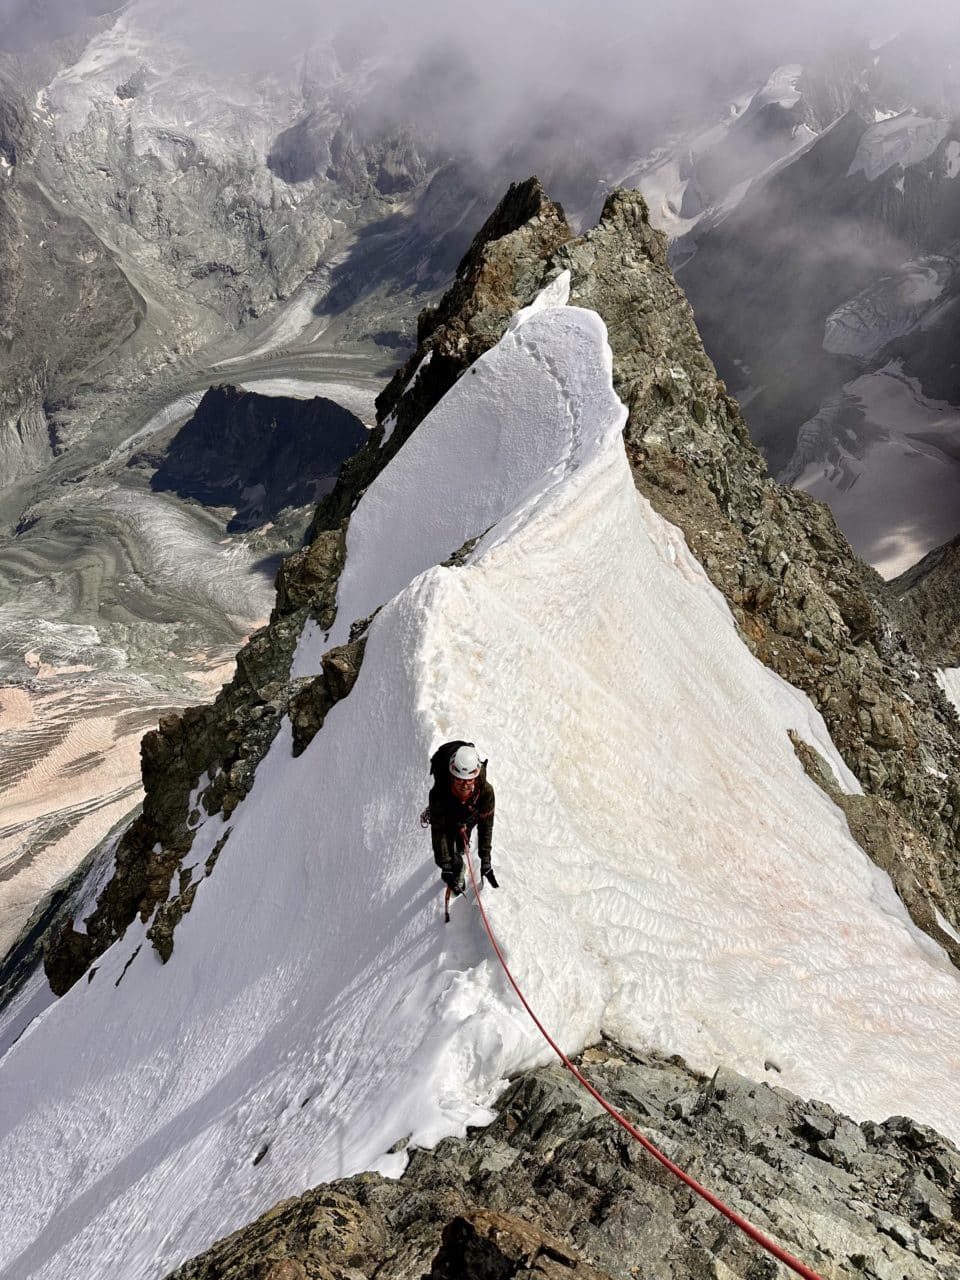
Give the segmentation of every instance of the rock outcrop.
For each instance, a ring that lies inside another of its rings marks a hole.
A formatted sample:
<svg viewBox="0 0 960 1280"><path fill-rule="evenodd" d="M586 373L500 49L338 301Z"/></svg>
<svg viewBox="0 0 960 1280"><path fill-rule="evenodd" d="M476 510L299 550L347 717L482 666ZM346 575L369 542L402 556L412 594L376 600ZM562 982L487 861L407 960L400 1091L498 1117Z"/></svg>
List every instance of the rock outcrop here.
<svg viewBox="0 0 960 1280"><path fill-rule="evenodd" d="M931 665L941 667L960 667L960 535L930 552L909 569L886 584L886 590L902 626L916 653Z"/></svg>
<svg viewBox="0 0 960 1280"><path fill-rule="evenodd" d="M176 1271L169 1280L398 1280L415 1277L433 1280L597 1280L655 1276L659 1280L757 1280L782 1274L773 1260L644 1151L560 1066L552 1066L520 1075L499 1100L495 1122L461 1140L445 1139L432 1151L412 1149L405 1174L397 1182L370 1173L320 1186L280 1205ZM822 1103L805 1101L776 1086L773 1063L770 1083L754 1083L725 1068L709 1079L692 1074L680 1060L637 1055L604 1041L577 1062L586 1075L660 1150L780 1245L831 1280L957 1280L960 1274L960 1152L930 1130L901 1117L858 1125Z"/></svg>
<svg viewBox="0 0 960 1280"><path fill-rule="evenodd" d="M282 511L316 505L323 493L333 487L343 462L365 443L368 432L356 415L324 396L306 400L283 396L265 396L224 385L209 388L192 418L174 435L150 481L154 491L172 491L207 505L236 508L227 528L228 533L250 529L277 518ZM150 460L140 453L129 460L131 466Z"/></svg>

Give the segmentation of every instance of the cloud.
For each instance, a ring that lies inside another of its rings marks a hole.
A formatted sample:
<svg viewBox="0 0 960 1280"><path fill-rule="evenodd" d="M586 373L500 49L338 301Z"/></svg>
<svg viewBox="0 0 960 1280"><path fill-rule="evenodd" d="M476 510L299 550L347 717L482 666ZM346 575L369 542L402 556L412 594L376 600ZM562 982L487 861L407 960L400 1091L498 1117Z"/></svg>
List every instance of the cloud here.
<svg viewBox="0 0 960 1280"><path fill-rule="evenodd" d="M493 168L505 156L538 166L537 154L550 154L555 165L564 145L577 164L611 169L610 158L642 153L672 127L701 123L723 108L725 97L758 86L779 62L808 61L852 40L887 37L904 20L902 0L800 0L787 7L764 0L579 0L408 0L230 0L133 0L119 11L121 23L178 43L192 61L206 62L220 76L263 74L306 83L309 97L312 68L329 64L315 52L326 45L342 75L332 91L350 95L356 123L377 133L408 125L443 153L461 153ZM937 33L957 23L952 0L911 6L909 20ZM7 24L37 20L32 0L0 0L0 25ZM49 0L43 12L50 14L106 8L106 0Z"/></svg>
<svg viewBox="0 0 960 1280"><path fill-rule="evenodd" d="M667 123L701 115L704 104L719 105L725 95L757 85L781 62L808 62L853 42L888 38L904 21L902 4L881 0L804 0L787 8L761 0L657 0L653 3L619 0L519 0L485 0L484 4L428 0L402 5L373 0L326 3L317 22L317 9L295 0L279 0L278 13L302 25L304 36L330 38L345 66L375 57L382 62L367 109L382 123L410 123L421 130L434 131L448 148L493 158L537 134L577 123L579 140L607 145L626 130L643 145L645 131L652 137ZM932 3L912 9L909 20L937 32L957 23L952 6ZM253 12L259 0L245 0Z"/></svg>

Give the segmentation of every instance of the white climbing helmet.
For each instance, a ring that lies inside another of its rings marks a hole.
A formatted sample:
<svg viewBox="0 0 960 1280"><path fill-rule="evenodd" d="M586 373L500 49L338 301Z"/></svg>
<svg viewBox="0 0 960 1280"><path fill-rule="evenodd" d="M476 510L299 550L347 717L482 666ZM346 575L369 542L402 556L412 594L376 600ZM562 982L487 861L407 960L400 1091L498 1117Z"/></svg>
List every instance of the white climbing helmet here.
<svg viewBox="0 0 960 1280"><path fill-rule="evenodd" d="M451 758L449 768L452 775L460 779L470 779L478 777L481 765L478 752L473 744L465 744L458 749Z"/></svg>

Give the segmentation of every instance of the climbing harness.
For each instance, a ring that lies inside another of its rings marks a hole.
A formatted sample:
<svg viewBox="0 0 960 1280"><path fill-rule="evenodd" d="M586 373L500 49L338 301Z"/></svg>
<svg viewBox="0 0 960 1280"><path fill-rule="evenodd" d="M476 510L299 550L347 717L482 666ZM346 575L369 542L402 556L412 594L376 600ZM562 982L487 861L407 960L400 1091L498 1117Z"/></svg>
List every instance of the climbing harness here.
<svg viewBox="0 0 960 1280"><path fill-rule="evenodd" d="M791 1255L715 1196L710 1191L671 1161L616 1109L582 1074L564 1053L548 1032L529 1004L508 966L490 925L480 894L474 872L467 838L463 850L481 917L492 946L505 974L523 1006L544 1038L567 1069L615 1121L665 1167L766 1251L805 1280L824 1280L819 1274Z"/></svg>

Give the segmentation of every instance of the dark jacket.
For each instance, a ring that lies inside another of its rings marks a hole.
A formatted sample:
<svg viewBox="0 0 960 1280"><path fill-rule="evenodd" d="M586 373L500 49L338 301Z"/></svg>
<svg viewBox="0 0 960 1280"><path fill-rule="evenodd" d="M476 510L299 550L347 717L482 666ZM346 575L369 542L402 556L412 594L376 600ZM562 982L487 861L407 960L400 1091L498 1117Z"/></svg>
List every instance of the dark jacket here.
<svg viewBox="0 0 960 1280"><path fill-rule="evenodd" d="M477 787L466 803L462 803L453 794L449 777L441 777L433 786L429 795L429 807L432 843L435 861L444 870L458 863L462 848L459 833L461 827L466 827L469 836L475 828L478 833L478 850L482 867L490 865L495 808L494 787L486 780L486 762L481 768Z"/></svg>

